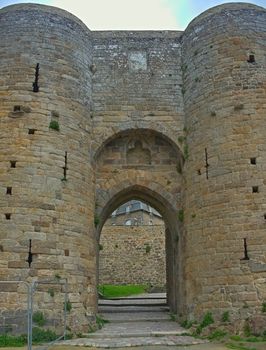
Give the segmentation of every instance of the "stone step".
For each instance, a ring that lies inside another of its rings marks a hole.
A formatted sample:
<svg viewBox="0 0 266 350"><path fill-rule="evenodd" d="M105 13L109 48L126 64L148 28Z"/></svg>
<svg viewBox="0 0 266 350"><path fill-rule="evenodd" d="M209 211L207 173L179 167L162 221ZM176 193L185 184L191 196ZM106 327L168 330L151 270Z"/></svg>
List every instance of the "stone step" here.
<svg viewBox="0 0 266 350"><path fill-rule="evenodd" d="M102 339L107 338L119 338L138 337L149 337L168 336L174 336L187 335L187 332L174 332L176 331L161 332L157 331L159 332L129 332L126 334L122 333L113 334L112 332L108 333L106 332L103 337L103 335L95 333L85 334L82 335L85 337Z"/></svg>
<svg viewBox="0 0 266 350"><path fill-rule="evenodd" d="M178 336L142 337L106 338L99 339L95 338L81 338L64 341L60 342L60 345L81 346L93 347L100 348L118 348L138 346L157 345L178 346L185 346L208 343L206 340L196 339L190 336L184 336L180 335L182 336Z"/></svg>
<svg viewBox="0 0 266 350"><path fill-rule="evenodd" d="M110 305L100 305L98 309L100 313L116 313L133 312L137 313L138 312L169 312L169 307L167 306L144 306L126 305L122 305L116 306Z"/></svg>
<svg viewBox="0 0 266 350"><path fill-rule="evenodd" d="M110 322L114 322L119 323L123 321L124 322L128 322L153 321L158 322L165 321L169 321L170 319L170 315L166 312L131 312L127 313L125 312L123 313L102 313L100 314L101 316L104 320L108 320Z"/></svg>
<svg viewBox="0 0 266 350"><path fill-rule="evenodd" d="M181 335L185 333L188 334L187 330L180 326L177 322L169 321L161 322L152 321L126 322L125 321L118 323L106 323L102 329L98 330L94 333L86 335L90 337L97 338L130 337L141 337L158 336Z"/></svg>
<svg viewBox="0 0 266 350"><path fill-rule="evenodd" d="M166 301L165 299L115 299L111 300L105 299L103 299L98 301L98 305L106 305L121 306L128 305L143 306L141 305L148 306L167 306Z"/></svg>
<svg viewBox="0 0 266 350"><path fill-rule="evenodd" d="M162 299L166 300L166 293L147 293L143 294L140 294L131 296L123 297L106 298L100 298L100 300L137 300L141 299L146 300L158 299Z"/></svg>

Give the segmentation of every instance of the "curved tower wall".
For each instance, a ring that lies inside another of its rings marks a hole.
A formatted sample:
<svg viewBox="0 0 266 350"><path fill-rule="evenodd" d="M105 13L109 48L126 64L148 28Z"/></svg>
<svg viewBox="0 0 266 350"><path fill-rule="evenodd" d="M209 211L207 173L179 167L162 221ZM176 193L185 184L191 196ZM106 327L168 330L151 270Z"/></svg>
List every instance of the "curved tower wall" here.
<svg viewBox="0 0 266 350"><path fill-rule="evenodd" d="M108 55L104 50L120 50L116 43L111 47L108 41L111 34L95 34L94 63L91 32L76 17L60 9L38 5L16 5L0 10L1 47L0 130L1 145L0 160L1 221L0 230L0 279L38 280L57 277L67 277L69 284L69 297L72 307L69 317L71 329L81 331L88 322L88 317L96 312L96 247L94 230L95 186L90 151L121 129L157 129L164 125L161 132L182 145L186 159L182 175L185 182L182 195L183 207L179 212L182 218L184 232L179 242L181 265L171 259L171 267L179 283L168 291L181 314L198 318L209 309L218 314L229 308L237 319L240 310L247 313L259 310L265 298L266 262L265 220L266 216L265 192L266 132L264 127L265 109L265 80L266 10L242 3L222 5L207 11L191 22L182 37L182 65L180 66L180 33L163 34L163 49L169 40L171 48L170 62L165 62L166 49L162 57L157 51L155 61L146 61L145 72L133 69L128 75L129 64L119 67L119 82L113 74L118 59L114 51L107 71L104 63ZM126 113L121 112L118 102L113 113L100 115L108 99L111 104L116 86L123 93L122 81L126 76L133 80L135 94L130 107L149 112L132 114L132 121L126 105L132 89L124 96ZM142 34L125 34L135 38L120 51L125 60L149 57L145 55L149 40L143 45ZM159 101L155 111L146 106L142 97L138 99L142 87L145 92L149 87L153 102L158 93L165 97L161 101L166 108L161 115ZM110 179L108 186L113 189L119 179L116 168L113 173L107 172ZM39 293L35 300L38 305L47 305L47 293ZM136 186L135 168L127 179L128 188ZM92 74L94 74L95 111L91 111ZM6 294L5 310L12 310L12 295ZM33 262L28 266L29 239L32 243ZM183 127L183 98L184 102L185 123L184 136L178 137ZM156 78L155 94L149 82ZM175 196L177 187L173 187L169 196ZM174 107L169 111L168 94ZM161 35L156 34L152 40L155 44ZM106 46L101 46L101 37L105 38ZM143 51L141 55L136 55L138 47ZM147 79L140 85L144 72ZM244 253L244 237L248 248ZM38 91L33 93L33 81ZM181 92L181 73L184 83ZM172 215L171 209L167 209L166 214ZM152 63L153 70L146 69ZM162 76L165 84L160 84Z"/></svg>
<svg viewBox="0 0 266 350"><path fill-rule="evenodd" d="M192 21L184 33L182 65L184 83L183 87L185 115L185 126L188 155L184 173L186 179L185 200L186 254L185 260L186 308L185 313L194 317L210 310L223 311L228 308L233 311L236 318L240 309L250 311L249 307L260 310L265 296L262 291L266 276L265 203L265 166L266 162L265 95L266 75L265 71L266 19L266 9L246 4L227 4L211 9ZM244 259L244 238L246 238L249 261Z"/></svg>
<svg viewBox="0 0 266 350"><path fill-rule="evenodd" d="M86 317L94 313L96 305L95 286L96 273L93 214L94 208L94 197L93 176L89 155L90 141L91 65L92 59L91 34L82 22L72 15L62 10L46 6L22 4L5 8L0 11L1 53L1 61L0 72L1 76L0 109L1 125L0 132L1 144L0 167L1 213L0 234L1 238L0 279L13 280L38 280L57 277L67 278L69 285L69 299L72 307L70 324L73 329L87 323ZM30 267L27 263L30 238L32 242L33 261ZM33 92L37 62L39 65L38 92ZM35 302L43 306L48 296L44 293L35 298ZM49 127L51 122L59 126L59 131ZM7 187L11 187L11 194L7 194Z"/></svg>

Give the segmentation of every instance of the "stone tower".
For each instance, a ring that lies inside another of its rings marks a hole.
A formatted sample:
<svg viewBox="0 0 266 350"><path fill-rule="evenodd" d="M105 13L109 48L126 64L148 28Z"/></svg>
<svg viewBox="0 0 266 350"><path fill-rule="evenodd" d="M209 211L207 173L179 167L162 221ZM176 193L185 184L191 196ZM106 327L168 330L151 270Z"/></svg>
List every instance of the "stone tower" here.
<svg viewBox="0 0 266 350"><path fill-rule="evenodd" d="M266 241L265 234L266 214L265 193L266 133L263 122L265 113L265 83L266 9L249 4L233 4L220 5L205 12L191 22L184 32L169 31L143 32L92 32L76 17L60 9L34 4L23 4L6 7L0 11L1 99L0 111L1 123L0 183L1 189L0 280L40 280L58 275L68 279L71 310L71 327L77 331L84 329L97 310L97 272L98 240L104 222L118 206L132 199L144 200L156 209L164 218L166 229L166 267L168 300L171 310L186 318L199 318L207 311L212 311L216 318L229 309L233 318L237 320L244 305L251 315L258 312L266 295ZM30 267L27 261L30 239L32 243L33 260ZM40 295L38 302L44 306L45 298ZM6 311L13 300L7 298ZM246 238L246 252L242 245Z"/></svg>

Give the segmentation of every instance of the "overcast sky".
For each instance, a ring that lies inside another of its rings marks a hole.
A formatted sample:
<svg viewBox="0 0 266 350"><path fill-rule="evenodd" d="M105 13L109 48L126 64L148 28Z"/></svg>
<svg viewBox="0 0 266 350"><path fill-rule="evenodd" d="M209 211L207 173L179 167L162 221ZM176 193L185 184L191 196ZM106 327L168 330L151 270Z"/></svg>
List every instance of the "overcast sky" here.
<svg viewBox="0 0 266 350"><path fill-rule="evenodd" d="M184 30L190 21L202 12L209 8L223 3L234 2L241 2L238 0L161 0L38 0L32 1L22 0L0 0L0 8L13 4L29 2L38 3L59 7L68 11L80 18L91 30L180 30ZM266 0L250 0L247 2L266 7Z"/></svg>

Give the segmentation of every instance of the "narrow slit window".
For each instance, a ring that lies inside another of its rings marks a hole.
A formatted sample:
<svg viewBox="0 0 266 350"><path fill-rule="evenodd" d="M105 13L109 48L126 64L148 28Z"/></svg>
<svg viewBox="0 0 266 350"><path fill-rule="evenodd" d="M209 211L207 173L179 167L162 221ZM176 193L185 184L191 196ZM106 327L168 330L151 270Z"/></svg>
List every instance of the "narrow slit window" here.
<svg viewBox="0 0 266 350"><path fill-rule="evenodd" d="M39 86L38 82L39 78L39 63L37 63L35 70L35 79L32 85L33 87L33 92L37 93L38 91L39 93Z"/></svg>
<svg viewBox="0 0 266 350"><path fill-rule="evenodd" d="M10 161L10 167L12 168L16 168L16 161Z"/></svg>
<svg viewBox="0 0 266 350"><path fill-rule="evenodd" d="M16 105L13 107L13 111L16 112L20 112L21 110L21 106L20 105Z"/></svg>
<svg viewBox="0 0 266 350"><path fill-rule="evenodd" d="M248 59L247 62L250 63L254 63L255 61L255 55L254 54L250 54Z"/></svg>
<svg viewBox="0 0 266 350"><path fill-rule="evenodd" d="M11 213L6 213L5 216L6 220L10 220L11 218Z"/></svg>
<svg viewBox="0 0 266 350"><path fill-rule="evenodd" d="M12 187L7 187L6 192L6 194L11 195L12 195Z"/></svg>
<svg viewBox="0 0 266 350"><path fill-rule="evenodd" d="M259 187L257 186L252 186L252 192L254 193L258 193L259 191Z"/></svg>
<svg viewBox="0 0 266 350"><path fill-rule="evenodd" d="M256 159L257 158L253 157L251 158L250 159L250 164L255 165L256 165Z"/></svg>

